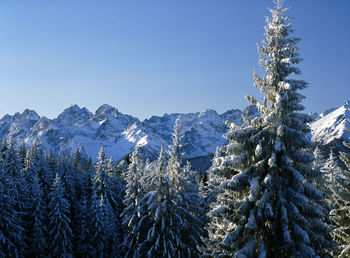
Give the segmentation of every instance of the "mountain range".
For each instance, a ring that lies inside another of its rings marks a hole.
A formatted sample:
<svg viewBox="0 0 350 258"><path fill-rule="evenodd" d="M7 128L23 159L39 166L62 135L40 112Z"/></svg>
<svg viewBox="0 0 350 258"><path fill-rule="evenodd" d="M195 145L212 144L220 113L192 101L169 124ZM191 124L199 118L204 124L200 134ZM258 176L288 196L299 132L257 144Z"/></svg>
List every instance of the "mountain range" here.
<svg viewBox="0 0 350 258"><path fill-rule="evenodd" d="M225 145L226 139L222 136L227 132L228 127L225 121L239 125L243 125L243 114L250 117L259 115L257 109L253 106L249 106L242 111L238 109L233 109L221 114L209 109L202 112L182 114L176 113L154 116L141 122L138 118L120 112L110 105L104 104L93 113L85 108L81 108L77 105L73 105L65 109L57 118L51 119L38 115L35 111L27 109L23 112L12 115L6 115L0 119L0 139L12 137L17 144L23 143L30 145L35 141L47 151L51 151L55 153L75 151L78 147L87 155L96 160L99 149L103 145L108 155L112 156L116 160L121 160L134 150L137 145L142 152L145 158L155 159L161 147L166 148L172 141L171 137L174 125L177 118L184 136L183 141L183 151L186 158L198 163L197 167L205 169L217 146ZM318 144L328 145L334 142L340 143L349 139L350 132L345 129L350 127L350 105L348 100L344 105L326 111L319 115L313 114L314 122L310 123L312 130L312 140Z"/></svg>

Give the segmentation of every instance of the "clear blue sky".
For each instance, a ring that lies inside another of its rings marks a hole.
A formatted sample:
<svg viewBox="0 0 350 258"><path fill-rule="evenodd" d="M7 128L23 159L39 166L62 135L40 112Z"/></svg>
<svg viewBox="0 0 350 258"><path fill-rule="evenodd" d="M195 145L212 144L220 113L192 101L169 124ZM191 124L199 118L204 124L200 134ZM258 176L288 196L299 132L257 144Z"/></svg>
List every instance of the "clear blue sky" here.
<svg viewBox="0 0 350 258"><path fill-rule="evenodd" d="M122 112L136 116L142 119L166 113L202 111L207 108L215 109L220 113L233 108L243 108L248 105L244 95L258 95L258 90L253 87L252 71L259 66L256 46L263 38L264 16L268 15L267 7L272 7L272 0L127 0L122 1L52 0L3 0L0 4L0 116L30 108L50 118L57 116L62 110L71 104L77 104L94 112L97 107L105 103L115 106ZM288 14L294 18L295 35L302 38L300 45L302 57L306 59L300 66L302 73L301 79L307 80L311 86L302 93L308 98L303 102L308 111L321 112L330 107L342 105L345 100L350 98L350 0L287 0L286 5L292 8Z"/></svg>

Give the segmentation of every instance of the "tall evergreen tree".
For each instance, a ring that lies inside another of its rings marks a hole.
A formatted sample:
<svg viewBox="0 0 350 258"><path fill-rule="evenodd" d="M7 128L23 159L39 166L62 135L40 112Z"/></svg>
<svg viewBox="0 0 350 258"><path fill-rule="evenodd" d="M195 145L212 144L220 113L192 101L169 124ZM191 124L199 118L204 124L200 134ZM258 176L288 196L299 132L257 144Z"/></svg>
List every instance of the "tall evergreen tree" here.
<svg viewBox="0 0 350 258"><path fill-rule="evenodd" d="M16 208L18 212L23 213L25 208L26 197L27 193L27 186L24 177L23 170L20 163L21 163L18 157L17 152L14 145L15 145L14 141L11 138L8 143L5 143L6 147L2 153L1 165L3 170L3 172L7 179L7 187L9 191L16 203Z"/></svg>
<svg viewBox="0 0 350 258"><path fill-rule="evenodd" d="M293 79L301 71L293 65L300 63L297 44L300 39L292 36L293 31L290 19L285 14L288 9L283 8L283 1L275 0L275 9L270 9L271 16L266 18L265 34L266 38L263 42L262 47L258 47L261 65L267 75L261 78L254 73L255 86L259 88L264 97L264 103L259 103L256 98L248 97L249 101L259 109L261 116L250 120L246 119L248 126L244 128L231 128L226 137L230 142L220 150L224 154L216 158L210 172L220 179L220 192L210 212L211 222L209 226L209 252L219 255L234 255L238 257L313 257L317 255L326 256L326 248L332 246L328 239L329 230L322 220L324 214L322 194L313 187L312 180L319 174L311 168L312 156L308 152L310 145L308 138L309 128L307 123L311 120L308 115L299 112L305 108L300 103L304 97L298 91L308 87L305 81Z"/></svg>
<svg viewBox="0 0 350 258"><path fill-rule="evenodd" d="M108 160L106 156L106 153L102 145L99 153L98 160L98 161L95 166L95 173L93 179L93 187L96 192L97 196L101 196L102 194L105 198L109 193L110 195L111 180L110 175L107 173L108 169Z"/></svg>
<svg viewBox="0 0 350 258"><path fill-rule="evenodd" d="M153 173L152 179L146 187L147 193L140 201L140 205L139 210L143 217L140 223L145 227L148 232L146 240L140 243L138 255L142 257L184 257L184 250L186 246L181 240L181 233L180 229L182 224L181 215L177 213L177 209L176 196L172 193L170 180L165 174L166 165L165 164L163 151L161 149L157 162L156 170Z"/></svg>
<svg viewBox="0 0 350 258"><path fill-rule="evenodd" d="M50 198L49 206L50 212L49 214L50 220L48 227L49 235L50 236L49 243L50 252L49 250L50 257L73 257L72 242L73 237L72 232L70 225L71 221L69 207L71 206L65 196L64 190L65 192L64 186L58 174L57 174L53 185L53 189L49 196Z"/></svg>
<svg viewBox="0 0 350 258"><path fill-rule="evenodd" d="M1 162L0 165L0 257L17 257L22 254L22 249L21 245L24 241L23 234L24 229L20 223L21 219L20 214L16 211L15 206L15 202L6 187L8 179L4 171ZM4 146L3 145L1 149L2 151Z"/></svg>
<svg viewBox="0 0 350 258"><path fill-rule="evenodd" d="M321 151L320 146L317 145L314 150L313 153L314 159L312 165L313 170L314 170L323 175L316 178L315 179L315 184L317 188L323 195L327 200L330 194L329 186L329 182L327 181L329 178L328 168L326 168L327 164L324 159L323 154Z"/></svg>
<svg viewBox="0 0 350 258"><path fill-rule="evenodd" d="M18 247L20 242L24 240L22 236L23 228L18 223L18 215L14 209L13 204L10 197L4 189L2 181L0 184L0 257L18 257L21 251Z"/></svg>
<svg viewBox="0 0 350 258"><path fill-rule="evenodd" d="M198 248L202 243L200 236L203 234L204 223L203 225L201 218L205 210L202 207L203 201L199 191L199 182L196 180L195 175L192 170L190 164L183 166L183 153L181 153L181 141L183 136L177 119L176 121L172 137L173 141L172 145L170 145L169 158L166 170L167 174L171 181L171 191L174 197L176 197L177 207L177 212L181 217L182 223L181 228L181 234L180 236L181 240L185 245L182 255L190 257L194 257L198 256Z"/></svg>
<svg viewBox="0 0 350 258"><path fill-rule="evenodd" d="M55 158L51 150L47 158L48 165L48 169L55 175L56 175L57 169L57 163Z"/></svg>
<svg viewBox="0 0 350 258"><path fill-rule="evenodd" d="M334 194L335 199L337 206L330 214L332 215L333 219L337 226L333 233L334 240L339 244L340 250L337 250L336 253L340 257L350 257L350 146L350 142L344 142L344 144L349 150L348 152L341 152L340 157L348 170L337 169L338 174L333 174L332 180L333 184L331 188Z"/></svg>
<svg viewBox="0 0 350 258"><path fill-rule="evenodd" d="M26 143L22 143L19 147L18 153L18 157L20 161L20 163L22 167L23 168L24 168L26 155L27 150L25 144Z"/></svg>
<svg viewBox="0 0 350 258"><path fill-rule="evenodd" d="M41 168L41 160L39 156L39 148L36 142L34 142L32 146L27 151L25 160L24 169L23 168L25 178L29 188L31 187L31 185L34 181L34 177L38 176L39 178L39 171Z"/></svg>
<svg viewBox="0 0 350 258"><path fill-rule="evenodd" d="M85 181L89 178L85 178L88 171L85 171L84 166L84 161L82 156L81 151L78 147L73 155L72 166L72 171L76 179L75 182L75 189L77 201L79 202L82 200L86 193L87 182Z"/></svg>
<svg viewBox="0 0 350 258"><path fill-rule="evenodd" d="M108 215L106 211L106 202L102 194L99 199L95 191L93 191L92 200L92 204L91 206L89 220L91 224L90 229L91 227L91 235L89 241L89 257L113 257L108 250L109 243L108 242L108 234L109 228L108 221Z"/></svg>
<svg viewBox="0 0 350 258"><path fill-rule="evenodd" d="M28 186L25 180L22 167L20 163L13 139L9 139L8 141L4 141L1 149L1 153L0 166L2 170L4 181L4 186L5 190L8 195L13 206L14 217L16 217L16 222L23 230L18 232L20 238L24 240L26 231L25 217L26 217L30 199L29 200ZM20 255L24 255L26 251L27 246L25 241L19 241L17 247Z"/></svg>
<svg viewBox="0 0 350 258"><path fill-rule="evenodd" d="M333 150L330 151L329 157L325 160L321 166L320 171L325 175L326 181L323 181L323 185L320 186L325 197L330 206L331 209L333 209L340 206L338 205L337 190L337 186L335 182L336 182L340 172L340 168L338 163L337 158Z"/></svg>
<svg viewBox="0 0 350 258"><path fill-rule="evenodd" d="M47 238L47 222L46 220L48 216L47 211L47 207L44 201L43 195L43 191L40 184L38 176L34 174L33 181L30 191L30 197L31 201L29 209L30 224L28 228L29 228L28 237L29 241L28 245L29 247L28 251L26 255L29 257L46 257L47 241L46 236Z"/></svg>
<svg viewBox="0 0 350 258"><path fill-rule="evenodd" d="M204 214L205 209L203 207L203 196L202 198L199 182L196 178L197 172L193 171L190 166L185 166L187 167L182 168L180 176L181 187L177 193L178 195L178 201L177 208L178 212L181 216L182 220L181 231L181 238L183 242L186 246L183 255L187 255L187 257L195 257L199 256L198 250L202 247L203 243L201 237L204 232L204 224L207 219Z"/></svg>
<svg viewBox="0 0 350 258"><path fill-rule="evenodd" d="M91 213L90 213L93 208L92 201L90 206L88 201L84 198L81 202L80 206L81 208L77 223L78 225L79 234L78 234L76 242L76 256L80 257L85 258L89 257L91 253L90 248L91 235L93 234L91 224Z"/></svg>
<svg viewBox="0 0 350 258"><path fill-rule="evenodd" d="M79 189L80 179L80 175L74 168L74 154L73 157L67 153L61 153L58 157L57 172L56 172L59 177L62 184L63 189L64 199L68 202L69 216L70 221L69 225L72 233L72 237L70 240L72 247L72 251L74 255L76 252L79 230L78 232L79 225L77 225L78 220L79 222L80 210L81 210L79 196L80 194Z"/></svg>
<svg viewBox="0 0 350 258"><path fill-rule="evenodd" d="M138 148L137 147L131 155L131 162L128 168L126 180L126 185L124 203L125 207L124 211L120 215L122 219L122 224L125 229L125 235L123 244L125 255L125 257L133 257L137 256L139 242L142 242L145 237L141 230L144 229L140 223L141 219L140 213L138 211L140 201L144 194L143 189L142 177L143 175L143 169L142 162Z"/></svg>
<svg viewBox="0 0 350 258"><path fill-rule="evenodd" d="M110 254L117 253L120 245L120 241L119 240L120 236L119 215L119 209L121 200L118 200L118 195L115 191L120 189L117 186L118 181L116 180L113 165L113 161L111 158L109 163L108 161L103 146L102 146L100 150L97 164L95 166L95 173L93 179L93 188L97 196L102 196L106 204L103 206L106 208L106 212L108 212L108 220L110 232L107 238L109 245L109 250Z"/></svg>
<svg viewBox="0 0 350 258"><path fill-rule="evenodd" d="M37 174L43 193L44 196L48 196L51 191L55 177L54 171L51 170L49 162L42 148L38 148L38 152L37 155L38 159L37 164Z"/></svg>
<svg viewBox="0 0 350 258"><path fill-rule="evenodd" d="M181 141L183 137L179 124L179 120L178 119L175 121L175 125L173 131L172 137L173 143L169 147L170 149L169 154L170 156L168 162L168 166L167 173L170 180L172 184L176 191L179 190L180 186L181 186L180 179L182 161L182 157L183 155L181 152Z"/></svg>
<svg viewBox="0 0 350 258"><path fill-rule="evenodd" d="M107 175L109 176L110 180L110 190L107 196L108 198L114 213L115 213L116 217L119 218L121 213L122 212L124 207L123 202L125 188L121 179L118 175L117 175L115 166L114 161L111 157L108 161L107 168ZM117 220L118 222L118 228L119 226L119 220Z"/></svg>

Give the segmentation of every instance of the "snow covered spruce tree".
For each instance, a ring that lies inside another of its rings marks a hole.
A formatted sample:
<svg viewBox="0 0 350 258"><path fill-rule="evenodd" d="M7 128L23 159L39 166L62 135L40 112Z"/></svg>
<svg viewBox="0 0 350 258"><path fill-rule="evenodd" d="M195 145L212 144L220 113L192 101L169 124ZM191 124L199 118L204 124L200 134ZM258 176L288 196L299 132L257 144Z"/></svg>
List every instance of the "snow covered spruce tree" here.
<svg viewBox="0 0 350 258"><path fill-rule="evenodd" d="M22 143L19 147L18 152L18 157L20 161L20 165L22 169L23 168L25 164L26 153L27 151L25 144L26 143Z"/></svg>
<svg viewBox="0 0 350 258"><path fill-rule="evenodd" d="M109 217L108 213L106 209L111 208L106 206L106 202L103 195L97 196L95 191L93 191L92 198L92 203L90 211L89 220L91 224L90 229L90 238L88 242L89 243L88 248L89 252L88 253L88 257L115 257L109 251L109 243L108 239L109 231Z"/></svg>
<svg viewBox="0 0 350 258"><path fill-rule="evenodd" d="M80 203L80 213L77 219L78 229L79 234L78 234L76 242L76 253L75 253L77 257L87 257L91 254L90 245L90 241L91 237L94 232L91 232L91 227L94 226L91 222L91 213L90 209L93 209L94 206L91 200L88 202L85 197Z"/></svg>
<svg viewBox="0 0 350 258"><path fill-rule="evenodd" d="M0 257L18 257L22 250L18 247L21 241L23 241L23 229L19 223L19 216L13 207L13 203L11 198L4 187L3 180L2 176L0 174Z"/></svg>
<svg viewBox="0 0 350 258"><path fill-rule="evenodd" d="M140 223L141 219L140 213L138 211L140 201L144 194L143 189L142 177L143 175L143 168L142 161L140 155L139 150L137 147L131 155L131 162L128 168L126 180L126 184L124 204L126 208L124 210L120 216L122 219L122 225L125 229L126 232L124 238L123 244L125 255L125 257L133 257L137 256L139 242L142 242L146 236L145 232L141 233L144 228Z"/></svg>
<svg viewBox="0 0 350 258"><path fill-rule="evenodd" d="M185 257L186 245L182 242L180 229L182 222L181 216L177 210L177 198L171 190L171 184L169 179L165 174L166 165L165 164L163 150L161 150L157 161L157 165L154 172L152 170L152 178L145 187L147 193L140 201L140 206L138 210L142 217L140 224L144 226L147 231L147 236L145 240L139 243L138 257Z"/></svg>
<svg viewBox="0 0 350 258"><path fill-rule="evenodd" d="M122 242L121 241L121 227L122 227L121 223L120 214L123 212L124 208L123 200L124 198L125 187L121 178L117 175L117 171L116 169L114 160L111 158L109 158L107 166L107 173L110 179L111 184L110 187L110 191L109 195L108 195L112 210L115 215L116 219L116 231L120 234L116 234L118 243Z"/></svg>
<svg viewBox="0 0 350 258"><path fill-rule="evenodd" d="M30 222L28 226L29 230L28 231L29 236L28 239L28 246L29 248L27 253L28 257L44 257L46 253L47 243L47 220L48 214L46 214L47 210L46 204L44 203L43 192L37 175L33 175L33 182L30 188L30 194L31 204L29 208L28 216L30 217Z"/></svg>
<svg viewBox="0 0 350 258"><path fill-rule="evenodd" d="M36 142L34 142L30 149L27 150L24 167L24 173L26 180L29 185L30 186L33 182L34 178L33 180L34 175L38 175L41 164L40 165L40 160L38 146Z"/></svg>
<svg viewBox="0 0 350 258"><path fill-rule="evenodd" d="M48 225L49 239L48 243L50 250L49 248L50 257L73 257L72 242L73 237L72 232L70 225L71 221L69 208L70 208L69 202L65 199L64 194L65 190L60 178L58 174L57 174L54 182L52 192L50 193L49 200L50 198L49 207L50 210L49 215L50 220Z"/></svg>
<svg viewBox="0 0 350 258"><path fill-rule="evenodd" d="M20 225L22 230L17 232L19 237L23 241L19 241L17 246L20 256L25 254L27 247L24 240L25 238L25 218L27 214L27 209L29 205L28 187L25 180L20 162L15 148L15 144L13 140L9 139L8 141L4 141L1 150L0 166L4 185L5 192L9 195L10 200L12 204L13 212L13 216L16 220L16 224Z"/></svg>
<svg viewBox="0 0 350 258"><path fill-rule="evenodd" d="M116 181L113 174L111 170L111 163L109 166L106 156L103 146L102 146L99 153L98 161L95 167L95 173L93 179L93 188L97 196L103 198L104 202L103 206L106 212L105 216L108 215L108 219L109 231L105 231L106 237L108 244L108 251L110 255L115 256L118 252L118 248L120 244L119 237L120 239L119 217L119 211L116 210L120 205L118 201L118 193L115 192L116 186Z"/></svg>
<svg viewBox="0 0 350 258"><path fill-rule="evenodd" d="M338 207L331 211L331 215L333 219L337 226L333 233L334 240L338 243L340 248L339 253L335 253L341 257L350 257L350 142L344 142L344 144L349 150L349 152L341 152L340 155L341 160L342 160L347 168L347 170L338 169L338 174L333 174L333 185L332 189L335 199L336 203Z"/></svg>
<svg viewBox="0 0 350 258"><path fill-rule="evenodd" d="M320 146L316 146L314 149L313 153L314 159L312 165L313 170L317 171L321 176L315 178L314 184L315 184L317 188L323 195L326 198L327 202L329 198L331 193L329 187L329 177L328 168L326 168L328 162L323 156L323 154L320 148Z"/></svg>
<svg viewBox="0 0 350 258"><path fill-rule="evenodd" d="M0 163L4 174L8 180L6 180L7 188L15 203L16 208L17 212L24 214L26 206L28 205L28 191L23 172L17 152L14 146L15 144L11 138L8 143L5 143L6 147L4 146L1 156L2 156Z"/></svg>
<svg viewBox="0 0 350 258"><path fill-rule="evenodd" d="M194 257L198 256L198 247L202 245L201 236L203 232L204 225L201 220L201 216L205 213L202 207L203 202L202 197L200 194L199 184L196 180L194 170L193 172L189 163L185 166L182 165L183 159L183 154L181 151L181 141L183 136L177 119L176 121L172 137L174 143L168 147L170 147L168 164L166 170L166 172L171 182L173 195L177 197L177 212L180 214L182 222L181 229L181 240L186 246L183 251L182 255L190 257Z"/></svg>
<svg viewBox="0 0 350 258"><path fill-rule="evenodd" d="M3 154L7 149L6 144L4 141L1 145L0 168L0 257L16 257L20 256L24 249L23 245L24 239L23 234L24 230L21 224L21 215L16 209L16 202L11 192L8 188L8 184L10 179L4 169Z"/></svg>
<svg viewBox="0 0 350 258"><path fill-rule="evenodd" d="M261 67L265 70L266 75L261 78L254 73L255 86L260 89L264 97L263 103L259 103L256 98L248 97L249 101L259 109L261 116L252 120L246 119L248 126L243 128L231 128L226 137L230 143L221 149L221 154L214 161L210 171L212 179L220 180L218 198L209 214L211 221L209 228L208 253L215 255L246 257L313 257L317 255L323 256L327 254L326 248L333 244L328 240L329 230L322 220L324 214L322 194L311 183L318 173L312 169L312 156L308 151L311 143L308 138L309 128L307 124L310 120L308 115L299 112L305 109L300 103L304 97L298 91L307 87L307 82L294 79L301 71L293 65L300 63L297 44L300 39L292 36L293 30L282 1L276 0L274 9L270 10L270 16L266 18L265 34L266 38L262 43L262 47L258 47Z"/></svg>
<svg viewBox="0 0 350 258"><path fill-rule="evenodd" d="M163 150L161 150L158 160L152 170L145 174L143 179L145 194L141 200L137 211L141 219L139 223L143 228L142 232L146 232L146 239L143 241L139 240L139 248L138 255L142 256L159 257L199 257L198 248L202 242L200 237L203 232L203 224L199 218L203 214L202 203L202 199L199 193L199 187L189 166L182 166L181 141L182 137L178 123L176 122L173 135L173 143L170 147L169 155L169 159L166 166L164 158Z"/></svg>
<svg viewBox="0 0 350 258"><path fill-rule="evenodd" d="M76 171L73 166L73 160L71 156L67 153L61 153L58 158L58 165L57 172L60 178L62 185L64 189L64 198L69 204L70 223L69 225L72 232L73 237L70 241L73 249L72 250L73 254L75 254L77 245L76 243L78 240L78 235L81 233L78 231L79 225L76 223L79 221L80 209L81 211L80 203L78 197L79 195L77 186L79 185L80 175Z"/></svg>
<svg viewBox="0 0 350 258"><path fill-rule="evenodd" d="M337 179L339 176L340 171L340 167L338 163L336 155L332 149L331 151L328 158L324 161L320 169L320 170L324 175L325 180L322 181L323 185L322 184L319 188L322 192L326 199L331 209L338 207L338 200L337 191L338 187L336 183Z"/></svg>

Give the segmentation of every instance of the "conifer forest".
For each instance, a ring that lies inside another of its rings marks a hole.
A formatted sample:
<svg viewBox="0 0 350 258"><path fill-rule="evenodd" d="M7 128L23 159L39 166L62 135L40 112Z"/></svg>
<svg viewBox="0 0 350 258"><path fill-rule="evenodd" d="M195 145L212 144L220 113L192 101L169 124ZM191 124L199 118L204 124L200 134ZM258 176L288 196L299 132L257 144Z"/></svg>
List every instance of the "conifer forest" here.
<svg viewBox="0 0 350 258"><path fill-rule="evenodd" d="M199 172L185 156L182 127L177 120L172 130L171 145L157 150L158 156L152 159L137 146L133 151L120 160L114 160L102 145L97 157L87 157L78 147L70 152L56 152L47 150L41 143L28 144L9 137L2 139L0 145L0 257L238 257L350 257L350 139L340 142L341 150L326 150L321 144L317 145L310 139L310 124L313 120L311 115L303 112L304 89L312 86L302 79L299 63L303 61L298 45L301 39L294 35L293 23L282 0L275 0L266 18L264 38L257 48L261 71L254 73L254 86L260 91L262 98L247 96L247 100L257 109L259 115L253 116L243 115L242 125L227 122L226 143L218 146L208 169Z"/></svg>

